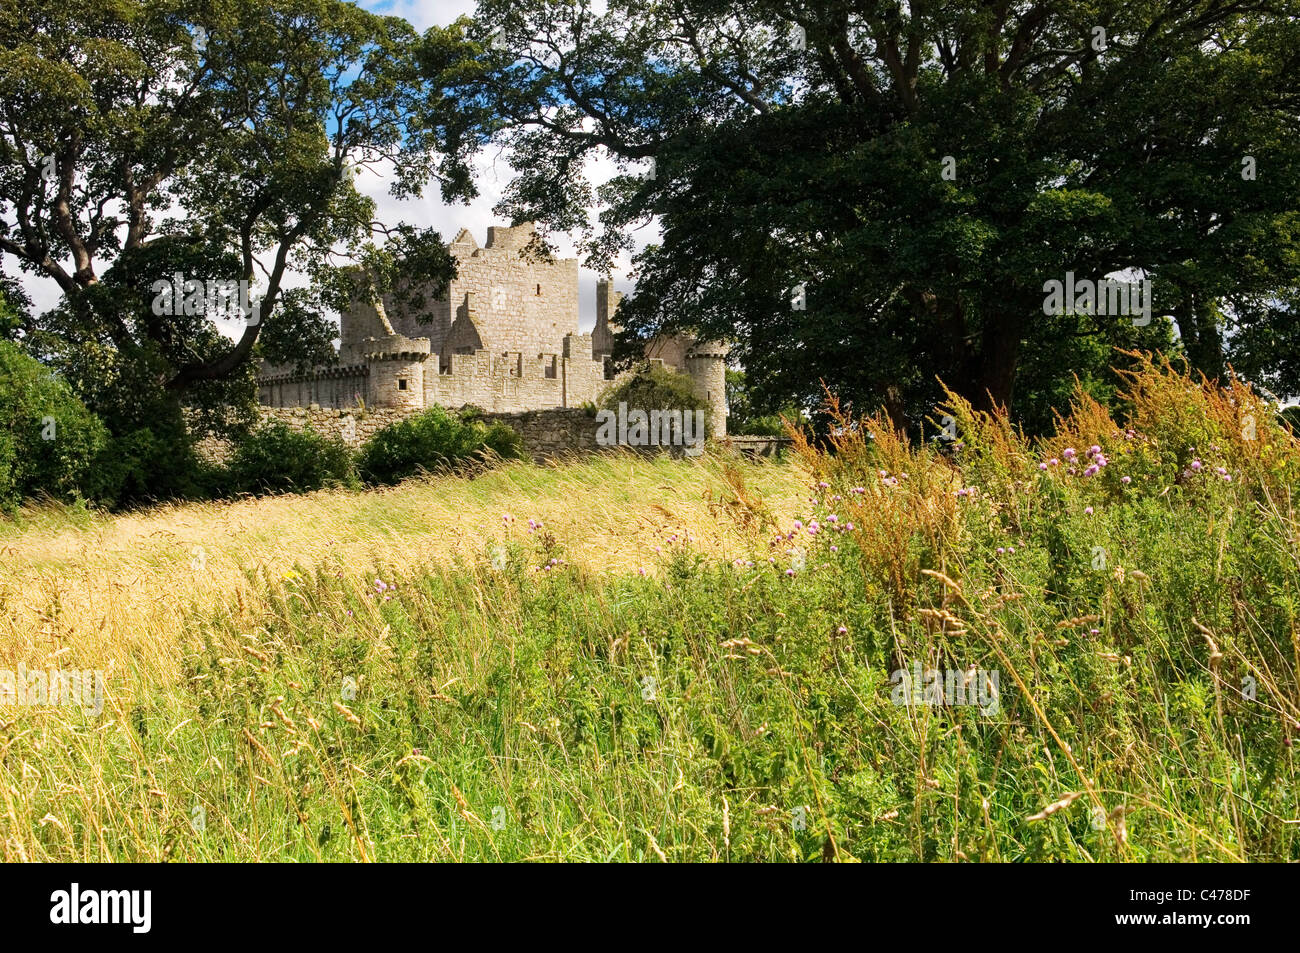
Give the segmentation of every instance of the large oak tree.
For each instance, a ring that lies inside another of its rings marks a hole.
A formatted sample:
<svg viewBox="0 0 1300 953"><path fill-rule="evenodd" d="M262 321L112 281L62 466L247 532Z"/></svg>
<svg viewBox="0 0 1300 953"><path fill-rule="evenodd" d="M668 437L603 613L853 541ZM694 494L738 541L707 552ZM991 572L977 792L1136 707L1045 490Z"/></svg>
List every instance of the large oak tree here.
<svg viewBox="0 0 1300 953"><path fill-rule="evenodd" d="M1300 6L1292 0L970 1L615 0L599 15L586 0L482 0L477 17L426 34L421 62L432 84L425 125L448 147L442 171L454 177L488 144L505 144L517 174L500 210L560 230L579 230L593 266L606 269L642 225L657 220L663 237L636 258L638 286L622 312L631 337L680 327L735 340L754 392L769 404L814 397L821 378L848 397L885 403L898 417L915 419L933 406L937 376L979 404L1032 403L1039 419L1076 373L1116 360L1115 346L1172 347L1172 331L1192 365L1216 376L1234 359L1265 384L1297 392L1294 310L1300 279ZM1115 272L1153 280L1156 319L1143 328L1116 316L1045 315L1043 283L1067 273L1096 280ZM625 173L597 192L583 170L594 155L612 158ZM790 306L797 284L807 295L803 311ZM589 228L586 208L600 202L600 222Z"/></svg>

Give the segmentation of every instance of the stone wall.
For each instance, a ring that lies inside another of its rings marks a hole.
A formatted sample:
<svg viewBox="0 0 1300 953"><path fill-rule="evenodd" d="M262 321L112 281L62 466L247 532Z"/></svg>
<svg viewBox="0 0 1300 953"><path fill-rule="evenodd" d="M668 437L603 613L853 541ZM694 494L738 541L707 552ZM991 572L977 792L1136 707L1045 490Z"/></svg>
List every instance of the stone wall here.
<svg viewBox="0 0 1300 953"><path fill-rule="evenodd" d="M593 412L580 408L553 408L516 412L482 413L481 419L489 423L500 421L520 434L525 455L539 462L547 458L573 453L594 453L604 449L596 443L597 421ZM351 410L327 409L316 407L261 407L262 422L279 421L298 431L309 426L317 433L338 440L355 450L382 428L410 416L413 411L396 409ZM720 441L722 445L746 454L766 456L775 454L789 444L788 438L732 436ZM199 451L205 457L218 461L226 459L230 451L229 443L209 437L200 442ZM679 456L679 448L662 448ZM648 452L659 452L659 448L646 448Z"/></svg>
<svg viewBox="0 0 1300 953"><path fill-rule="evenodd" d="M520 434L525 454L539 461L547 457L575 452L593 452L599 449L595 441L596 423L593 414L580 408L555 408L542 410L483 414L482 419L488 423L500 420ZM309 427L318 434L338 440L355 450L382 428L412 415L411 411L397 409L345 410L304 407L261 407L262 422L279 421L298 431ZM199 452L208 459L225 460L230 452L229 442L208 437L199 442Z"/></svg>

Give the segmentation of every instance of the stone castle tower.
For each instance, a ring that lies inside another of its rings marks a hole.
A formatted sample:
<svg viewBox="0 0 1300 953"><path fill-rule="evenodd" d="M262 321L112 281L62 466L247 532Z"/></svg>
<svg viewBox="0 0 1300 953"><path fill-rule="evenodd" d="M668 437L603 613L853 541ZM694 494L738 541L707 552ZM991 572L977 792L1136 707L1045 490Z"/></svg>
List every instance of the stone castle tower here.
<svg viewBox="0 0 1300 953"><path fill-rule="evenodd" d="M458 267L443 299L425 301L418 316L387 296L374 304L357 301L341 318L339 365L301 372L264 365L258 382L263 405L343 408L363 405L416 411L435 404L451 408L473 405L494 413L596 404L613 381L610 365L617 325L613 322L622 297L607 280L597 283L597 321L591 334L578 333L578 264L576 259L544 260L524 253L536 234L533 224L489 228L485 245L479 246L469 231L462 228L448 247ZM712 433L726 435L725 373L727 350L723 345L674 336L652 340L644 356L689 376L697 396L708 402Z"/></svg>

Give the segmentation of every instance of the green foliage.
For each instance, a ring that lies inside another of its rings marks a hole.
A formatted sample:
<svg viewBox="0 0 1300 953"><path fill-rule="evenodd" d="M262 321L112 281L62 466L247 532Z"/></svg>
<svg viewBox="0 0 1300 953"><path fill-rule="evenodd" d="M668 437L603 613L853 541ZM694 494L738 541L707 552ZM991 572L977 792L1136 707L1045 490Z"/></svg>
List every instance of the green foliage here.
<svg viewBox="0 0 1300 953"><path fill-rule="evenodd" d="M391 190L397 197L418 193L430 176L438 142L409 125L422 89L413 64L417 34L403 19L374 14L342 0L196 2L91 0L72 8L52 0L34 0L0 9L0 91L8 108L0 157L0 246L28 271L55 283L65 296L64 316L53 326L39 317L31 330L63 336L74 348L82 336L125 352L148 351L169 390L185 390L190 405L231 375L243 386L261 333L271 328L269 349L277 358L309 359L321 343L320 308L301 294L281 301L289 270L308 272L320 296L329 298L342 282L334 254L341 250L375 268L373 290L382 294L395 273L435 292L451 273L450 259L436 233L377 219L375 202L357 190L353 173L395 158ZM261 305L256 319L241 320L234 343L217 333L210 314L162 313L140 304L139 290L176 272L156 267L186 250L183 280L248 280ZM111 279L103 269L115 260L128 272ZM372 245L377 236L389 237L384 249Z"/></svg>
<svg viewBox="0 0 1300 953"><path fill-rule="evenodd" d="M728 410L728 432L733 435L771 436L776 437L785 436L786 430L782 419L797 423L802 419L799 409L793 404L788 403L771 413L759 412L752 401L754 396L747 382L746 372L729 369L725 372Z"/></svg>
<svg viewBox="0 0 1300 953"><path fill-rule="evenodd" d="M430 97L431 124L450 132L448 168L462 168L486 145L505 146L516 175L501 204L514 218L581 233L593 267L607 271L648 217L661 223L662 240L636 252L637 289L620 307L621 352L652 334L677 330L734 341L733 356L749 371L755 400L766 408L817 403L823 382L861 410L885 406L894 421L916 427L942 398L938 378L977 406L1007 405L1033 433L1049 432L1051 403L1079 377L1098 396L1114 388L1112 346L1180 351L1201 372L1221 377L1228 362L1283 396L1300 391L1300 341L1293 316L1300 271L1296 197L1300 192L1300 145L1290 104L1300 83L1289 54L1300 42L1296 0L1275 9L1185 8L1111 2L940 8L758 0L738 6L706 0L635 0L595 14L585 5L490 0L474 18L428 32L420 61L439 93ZM1152 322L1135 328L1124 315L1086 321L1043 313L1045 280L1063 280L1067 271L1092 281L1112 274L1152 279ZM598 188L575 169L594 153L613 156L622 173ZM1104 24L1109 41L1097 45L1088 24ZM791 307L792 290L801 285L806 306ZM485 42L501 28L502 49Z"/></svg>
<svg viewBox="0 0 1300 953"><path fill-rule="evenodd" d="M72 393L67 384L12 343L0 340L0 509L14 506L24 498L44 493L64 501L87 495L93 463L106 442L105 428Z"/></svg>
<svg viewBox="0 0 1300 953"><path fill-rule="evenodd" d="M262 426L237 442L228 464L229 488L231 492L260 494L290 492L301 493L334 486L352 486L356 484L351 453L341 441L327 438L309 429L297 430L280 421L273 421Z"/></svg>
<svg viewBox="0 0 1300 953"><path fill-rule="evenodd" d="M688 376L659 365L643 362L631 369L627 377L616 385L608 389L600 398L600 408L617 411L620 403L625 403L629 409L638 409L648 412L652 410L706 410L709 405L695 394L693 383Z"/></svg>
<svg viewBox="0 0 1300 953"><path fill-rule="evenodd" d="M505 459L520 456L521 440L511 428L499 422L489 425L474 419L467 420L440 407L434 407L389 425L372 436L362 447L357 460L358 472L368 483L393 484L422 472L483 456L486 449Z"/></svg>

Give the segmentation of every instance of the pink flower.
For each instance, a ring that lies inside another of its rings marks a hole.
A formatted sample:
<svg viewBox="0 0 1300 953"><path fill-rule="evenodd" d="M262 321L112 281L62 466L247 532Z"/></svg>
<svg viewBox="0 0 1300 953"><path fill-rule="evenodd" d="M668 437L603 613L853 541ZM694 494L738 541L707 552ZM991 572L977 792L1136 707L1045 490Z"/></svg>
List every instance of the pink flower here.
<svg viewBox="0 0 1300 953"><path fill-rule="evenodd" d="M1200 460L1194 460L1191 464L1191 470L1195 472L1199 472L1202 468L1203 465Z"/></svg>
<svg viewBox="0 0 1300 953"><path fill-rule="evenodd" d="M1068 460L1073 460L1077 455L1076 451L1072 448L1066 448L1063 452L1063 456Z"/></svg>
<svg viewBox="0 0 1300 953"><path fill-rule="evenodd" d="M1101 453L1101 449L1099 445L1093 445L1089 448L1088 453L1089 457L1091 457Z"/></svg>
<svg viewBox="0 0 1300 953"><path fill-rule="evenodd" d="M840 625L837 630L837 634L842 635L847 634L847 627Z"/></svg>
<svg viewBox="0 0 1300 953"><path fill-rule="evenodd" d="M1090 477L1096 474L1100 469L1099 465L1093 464L1085 469L1083 473L1084 477Z"/></svg>
<svg viewBox="0 0 1300 953"><path fill-rule="evenodd" d="M1092 515L1094 511L1093 507L1089 506L1085 508L1084 513L1087 515Z"/></svg>
<svg viewBox="0 0 1300 953"><path fill-rule="evenodd" d="M1131 483L1131 477L1126 475L1121 478L1121 482L1127 485L1127 484Z"/></svg>
<svg viewBox="0 0 1300 953"><path fill-rule="evenodd" d="M1061 461L1057 458L1052 458L1047 462L1051 466L1058 466Z"/></svg>
<svg viewBox="0 0 1300 953"><path fill-rule="evenodd" d="M1048 465L1045 463L1040 463L1038 467L1040 471L1045 471L1048 469Z"/></svg>

